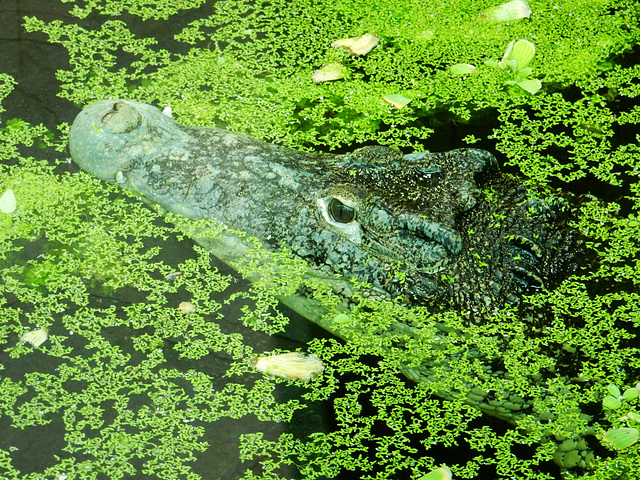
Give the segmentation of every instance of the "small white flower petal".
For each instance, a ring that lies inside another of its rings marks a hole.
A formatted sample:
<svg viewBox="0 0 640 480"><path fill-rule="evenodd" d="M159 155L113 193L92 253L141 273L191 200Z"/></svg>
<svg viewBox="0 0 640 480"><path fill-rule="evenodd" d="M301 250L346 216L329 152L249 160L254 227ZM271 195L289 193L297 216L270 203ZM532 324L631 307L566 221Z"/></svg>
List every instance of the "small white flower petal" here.
<svg viewBox="0 0 640 480"><path fill-rule="evenodd" d="M325 370L322 362L316 354L306 355L300 352L291 352L287 353L268 356L260 356L251 360L252 365L258 370L267 374L291 380L309 380Z"/></svg>
<svg viewBox="0 0 640 480"><path fill-rule="evenodd" d="M322 68L315 71L314 72L311 77L314 82L319 83L337 80L345 78L347 71L346 67L339 63L333 63L323 66Z"/></svg>
<svg viewBox="0 0 640 480"><path fill-rule="evenodd" d="M182 314L192 313L196 312L196 308L192 303L188 302L181 302L178 307L178 309Z"/></svg>
<svg viewBox="0 0 640 480"><path fill-rule="evenodd" d="M525 0L514 0L488 9L481 13L482 17L488 20L496 22L503 22L525 18L529 18L532 12L530 7Z"/></svg>
<svg viewBox="0 0 640 480"><path fill-rule="evenodd" d="M11 189L7 189L0 198L0 212L7 214L11 214L15 211L17 203L16 202L16 198L14 193Z"/></svg>
<svg viewBox="0 0 640 480"><path fill-rule="evenodd" d="M331 43L331 47L337 48L342 47L347 49L353 55L364 55L370 52L379 42L379 37L373 34L369 33L361 36L337 40Z"/></svg>
<svg viewBox="0 0 640 480"><path fill-rule="evenodd" d="M33 347L38 347L44 343L48 337L48 332L44 329L39 329L27 332L20 337L20 340L24 343L30 343Z"/></svg>

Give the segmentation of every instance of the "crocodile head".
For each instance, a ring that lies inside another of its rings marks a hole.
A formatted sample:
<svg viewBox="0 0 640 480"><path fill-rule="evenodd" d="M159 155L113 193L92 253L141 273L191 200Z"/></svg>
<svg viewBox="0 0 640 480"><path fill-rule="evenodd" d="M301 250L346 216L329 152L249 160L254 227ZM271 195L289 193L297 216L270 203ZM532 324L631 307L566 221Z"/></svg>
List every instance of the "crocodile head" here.
<svg viewBox="0 0 640 480"><path fill-rule="evenodd" d="M71 156L84 169L105 180L117 181L121 187L135 191L150 203L191 218L208 217L259 238L276 247L283 243L319 269L368 282L376 289L403 298L408 302L438 307L456 305L474 314L517 301L523 293L539 290L572 271L574 263L575 236L567 226L567 203L559 197L546 198L513 177L498 172L496 158L484 150L462 149L444 153L415 153L406 155L385 146L364 147L346 155L308 154L261 142L251 137L215 128L184 127L151 106L129 101L99 101L78 114L70 133Z"/></svg>
<svg viewBox="0 0 640 480"><path fill-rule="evenodd" d="M328 229L358 245L385 266L379 269L387 274L377 276L375 283L385 291L403 295L409 302L436 306L455 304L474 314L486 314L489 309L509 303L518 303L522 294L533 292L552 285L575 269L576 235L566 226L570 212L568 201L559 197L544 197L535 189L526 187L514 177L499 173L495 156L483 150L463 149L442 153L420 153L404 155L390 148L376 146L360 149L345 157L341 172L334 175L331 186L322 191L316 200L319 220Z"/></svg>

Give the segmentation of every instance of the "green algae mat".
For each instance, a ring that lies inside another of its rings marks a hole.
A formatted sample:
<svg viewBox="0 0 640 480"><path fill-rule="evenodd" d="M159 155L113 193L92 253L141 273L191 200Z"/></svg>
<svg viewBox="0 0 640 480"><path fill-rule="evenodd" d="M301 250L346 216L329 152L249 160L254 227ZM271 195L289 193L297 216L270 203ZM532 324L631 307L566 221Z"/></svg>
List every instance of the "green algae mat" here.
<svg viewBox="0 0 640 480"><path fill-rule="evenodd" d="M68 0L22 18L22 37L66 50L67 62L59 66L51 94L80 109L97 99L124 98L171 108L173 117L186 125L219 127L302 150L336 152L378 142L410 152L472 146L495 152L503 168L551 194L563 189L583 196L575 227L585 234L598 265L523 300L528 308L547 312L548 321L534 332L514 308L505 308L480 325L471 325L455 310L435 313L361 295L365 287L353 284L352 308L345 316L330 288L321 282L305 285L305 265L282 250L276 254L256 248L238 268L246 282L189 239L215 238L223 227L155 213L135 198L70 166L67 142L72 116L59 125L42 125L0 113L0 479L223 479L338 478L383 479L485 478L496 479L635 479L640 465L639 328L640 150L640 68L637 64L640 8L632 1L485 2L341 1L202 1L120 2ZM299 291L302 285L327 313L319 322L344 340L317 333L303 343L272 343L296 327L277 300ZM257 357L295 351L316 355L325 368L307 382L259 372ZM490 420L468 401L467 384L492 394L496 409L526 401L528 409L509 423ZM0 67L0 105L31 90ZM429 381L409 382L402 373L422 365L433 365ZM329 406L331 422L317 422L319 405ZM231 434L231 421L246 421Z"/></svg>

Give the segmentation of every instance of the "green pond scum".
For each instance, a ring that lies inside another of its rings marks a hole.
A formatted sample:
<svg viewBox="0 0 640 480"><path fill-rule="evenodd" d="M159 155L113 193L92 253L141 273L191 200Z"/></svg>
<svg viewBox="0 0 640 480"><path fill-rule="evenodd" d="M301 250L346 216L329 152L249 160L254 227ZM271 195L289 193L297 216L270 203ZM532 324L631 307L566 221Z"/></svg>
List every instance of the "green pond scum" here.
<svg viewBox="0 0 640 480"><path fill-rule="evenodd" d="M599 266L568 278L556 288L523 299L529 306L549 312L549 322L534 332L514 308L506 308L482 325L469 325L456 311L434 313L360 295L367 287L354 284L353 308L345 313L330 287L304 276L306 266L286 253L254 249L237 269L251 284L215 267L209 252L187 240L189 236L214 238L224 227L157 214L129 194L68 167L67 136L72 117L55 131L6 116L0 102L0 195L11 188L17 207L0 218L0 427L12 434L0 436L0 478L9 480L150 478L190 480L213 478L197 466L216 445L207 440L224 419L254 418L284 423L303 417L312 402L330 402L334 417L332 428L301 437L287 431L274 438L259 430L242 433L236 459L260 465L239 475L246 480L289 478L284 467L294 466L300 478L418 479L439 477L445 463L455 479L551 479L561 475L553 460L576 465L575 444L591 450L590 463L561 473L568 480L638 479L640 474L639 333L640 321L640 136L639 8L636 0L529 0L530 16L497 22L492 1L370 0L97 1L61 0L69 11L58 20L36 14L24 18L25 37L58 45L68 52L68 64L57 70L58 96L80 107L100 98L126 98L170 108L182 124L219 127L300 149L330 151L377 142L408 151L425 151L444 129L453 129L458 147L473 143L496 153L502 164L551 194L558 188L587 192L575 226L588 238ZM316 338L303 347L323 360L324 372L305 383L257 373L249 361L261 353L242 334L219 327L231 304L238 318L227 319L269 336L286 331L289 319L277 309L278 301L302 288L324 309L319 324L343 339ZM511 425L482 422L482 412L464 402L464 384L472 382L499 398L502 391L527 399L535 412L517 416ZM380 43L364 56L331 47L331 42L368 33L378 35ZM525 39L536 51L526 63L498 66L512 44ZM341 64L344 78L316 83L310 75L327 64ZM47 457L33 468L23 446L41 440L46 435ZM435 365L430 381L411 383L402 374L425 363ZM141 24L153 21L174 35L165 42L144 34ZM16 93L16 81L0 68L0 101ZM21 339L25 333L44 328L49 336L38 348ZM501 375L489 375L472 350L492 358ZM398 110L381 98L391 94L411 100ZM215 357L227 362L222 373L208 367ZM279 398L278 388L297 388L295 397ZM436 331L449 338L438 345ZM186 301L193 309L178 309Z"/></svg>

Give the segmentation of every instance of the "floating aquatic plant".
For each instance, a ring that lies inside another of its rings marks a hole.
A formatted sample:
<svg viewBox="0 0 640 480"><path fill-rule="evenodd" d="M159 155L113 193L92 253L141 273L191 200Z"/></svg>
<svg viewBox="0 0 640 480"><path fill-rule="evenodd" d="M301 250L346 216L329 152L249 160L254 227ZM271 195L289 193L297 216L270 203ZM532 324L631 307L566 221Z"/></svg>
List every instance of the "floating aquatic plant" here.
<svg viewBox="0 0 640 480"><path fill-rule="evenodd" d="M537 79L528 78L533 74L533 70L528 66L533 59L535 52L535 47L531 42L522 39L510 42L500 62L490 61L485 62L487 65L504 70L512 74L514 78L506 81L505 84L515 85L534 95L541 89L541 82Z"/></svg>
<svg viewBox="0 0 640 480"><path fill-rule="evenodd" d="M638 388L630 388L621 393L619 388L613 384L609 384L607 388L609 395L605 396L602 403L604 408L611 410L615 410L619 409L622 405L623 401L631 401L639 398Z"/></svg>
<svg viewBox="0 0 640 480"><path fill-rule="evenodd" d="M5 215L0 215L4 217L3 226L5 230L10 229L13 223L11 216L14 212L16 208L17 204L16 200L15 195L11 189L7 189L0 197L0 212Z"/></svg>
<svg viewBox="0 0 640 480"><path fill-rule="evenodd" d="M607 394L602 401L602 405L605 411L609 411L608 417L616 427L608 429L602 436L602 442L615 450L625 450L638 442L640 438L640 431L636 426L640 421L640 413L638 413L637 402L639 398L639 393L638 386L626 389L622 393L619 387L614 384L607 385Z"/></svg>
<svg viewBox="0 0 640 480"><path fill-rule="evenodd" d="M20 341L24 343L28 343L37 348L43 344L47 340L48 336L48 332L44 329L40 328L42 329L33 330L25 333L20 337Z"/></svg>
<svg viewBox="0 0 640 480"><path fill-rule="evenodd" d="M420 477L418 480L452 480L452 472L447 466L443 466L430 472Z"/></svg>
<svg viewBox="0 0 640 480"><path fill-rule="evenodd" d="M497 123L489 134L473 127L474 139L493 145L507 164L537 185L593 179L613 196L616 188L624 188L624 206L585 199L576 226L591 239L602 267L525 300L533 306L553 313L553 321L533 337L522 334L527 325L505 308L487 326L467 325L453 311L438 315L367 298L354 298L353 312L341 317L329 289L306 287L332 312L328 321L344 329L348 344L319 338L310 348L321 352L327 368L318 382L299 382L308 399L332 398L338 429L302 439L286 434L273 441L259 431L243 435L241 457L259 459L265 469L246 478L275 478L276 465L296 464L308 479L354 472L392 479L429 475L439 463L432 449L461 444L475 457L467 462L447 462L457 479L476 478L489 469L488 477L530 479L546 477L554 446L538 440L596 427L619 450L592 463L593 473L565 472L566 479L623 478L637 472L638 446L634 432L637 411L631 402L606 392L622 404L587 421L574 411L603 397L601 384L633 384L640 368L633 328L638 326L638 254L640 191L637 181L638 139L628 135L640 122L635 102L640 95L637 64L627 53L640 41L637 2L593 0L538 3L530 21L477 21L486 1L460 8L460 2L305 2L217 2L197 19L172 16L171 25L185 25L175 38L181 50L166 51L130 24L130 16L144 11L132 2L83 2L105 20L96 24L25 18L27 36L43 35L69 53L69 64L57 72L61 96L80 106L96 98L128 97L174 107L174 115L188 124L225 127L300 148L343 149L355 144L380 142L410 151L429 148L430 122L453 118L481 125L490 117ZM120 200L120 194L81 175L66 175L63 181L23 158L24 171L33 175L14 185L16 170L7 167L22 146L42 136L43 127L15 123L0 129L1 180L15 191L19 204L9 238L0 242L0 253L10 258L42 231L69 248L53 249L29 262L33 272L45 272L49 289L24 283L21 262L3 264L1 340L17 339L31 320L64 330L38 350L61 369L2 377L2 420L26 432L62 411L81 411L65 421L65 449L50 466L30 476L87 478L99 471L113 478L136 475L133 465L143 464L148 478L198 478L190 462L207 450L202 432L225 416L253 415L288 420L297 406L277 403L270 395L277 379L255 374L245 360L253 354L238 336L221 332L215 320L222 302L217 296L231 281L212 268L206 252L189 247L191 258L180 265L163 265L148 245L169 234L150 211ZM544 422L526 416L516 429L494 429L475 420L480 412L456 400L440 402L437 391L459 391L467 380L480 378L486 390L506 391L514 385L547 416ZM296 266L284 263L283 273L228 300L257 301L242 312L242 321L265 331L281 331L287 320L277 316L275 295L304 284ZM503 88L506 81L535 80L513 48L505 66L480 67L487 55L498 58L511 38L532 38L545 61L535 63L536 75L558 91L515 96ZM203 371L167 368L168 351L205 365L220 352L231 361L226 376L260 379L255 385L235 384L217 391L214 377ZM371 56L351 56L327 47L330 40L357 31L377 31L386 41ZM136 289L143 299L127 307L88 308L90 284ZM443 361L457 373L414 386L401 377L402 366ZM465 355L470 345L492 353L508 377L505 384ZM338 82L310 82L310 70L339 60L348 66L350 74ZM411 109L393 111L379 99L390 92L415 92ZM200 310L183 316L170 298L180 287L194 300ZM3 437L0 459L10 478L24 478L12 462L15 450ZM129 358L107 333L136 328ZM442 349L433 349L433 322L447 325L453 342ZM395 349L388 332L400 325L411 326L401 332L411 351ZM7 300L16 297L35 308L30 318ZM162 11L174 13L195 3L166 1ZM20 344L5 353L11 361L33 350ZM0 91L4 97L16 82L1 73ZM560 375L562 363L577 366L574 380ZM597 294L586 286L591 281L616 287ZM548 357L550 344L563 346L561 359ZM76 351L64 343L80 337L87 344ZM132 416L131 399L150 404ZM545 389L531 387L530 378L545 378ZM471 62L462 70L446 70L455 62ZM179 342L169 351L166 334ZM76 387L71 392L61 373ZM152 5L143 14L155 18ZM119 425L117 433L102 426Z"/></svg>
<svg viewBox="0 0 640 480"><path fill-rule="evenodd" d="M473 73L476 69L476 66L469 64L454 64L449 67L450 74L451 73L455 75L464 75Z"/></svg>
<svg viewBox="0 0 640 480"><path fill-rule="evenodd" d="M608 430L603 436L603 442L616 450L624 450L636 443L640 438L640 430L632 427L622 427Z"/></svg>
<svg viewBox="0 0 640 480"><path fill-rule="evenodd" d="M346 78L348 74L349 69L340 63L333 63L322 66L323 67L313 72L311 77L314 82L319 83L330 81L339 80Z"/></svg>
<svg viewBox="0 0 640 480"><path fill-rule="evenodd" d="M382 97L383 100L388 103L396 109L400 110L410 103L413 100L400 94L390 94Z"/></svg>

